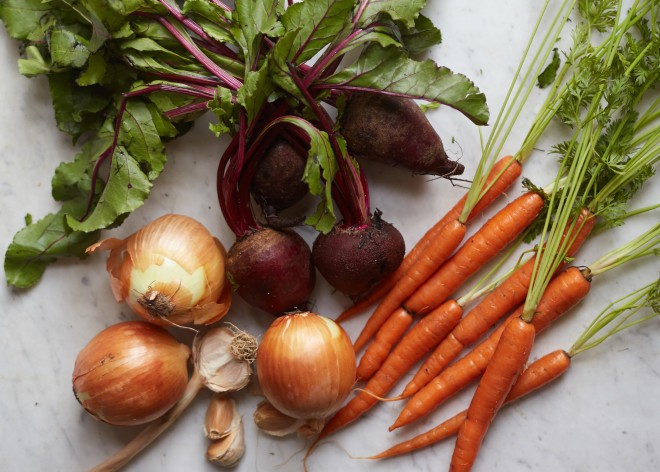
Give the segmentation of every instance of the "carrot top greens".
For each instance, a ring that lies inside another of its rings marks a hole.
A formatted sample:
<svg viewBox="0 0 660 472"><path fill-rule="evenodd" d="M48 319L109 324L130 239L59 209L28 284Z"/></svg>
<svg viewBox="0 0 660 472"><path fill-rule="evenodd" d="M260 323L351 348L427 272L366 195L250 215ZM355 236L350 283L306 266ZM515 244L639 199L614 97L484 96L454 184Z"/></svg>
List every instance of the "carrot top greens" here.
<svg viewBox="0 0 660 472"><path fill-rule="evenodd" d="M637 1L623 17L620 2L612 14L612 5L586 9L587 3L580 4L582 14L586 16L586 28L593 28L600 32L607 30L609 24L610 31L599 46L590 46L574 65L574 76L568 80L556 115L573 128L573 137L553 148L561 157L559 174L548 200L548 212L541 225L540 246L551 256L537 259L534 274L525 304L525 317L532 318L535 307L556 269L564 260L568 246L562 239L562 233L576 211L586 207L596 214L608 217L606 225L619 224L627 202L644 181L653 174L652 164L657 160L657 127L650 118L656 116L657 103L647 104L642 100L658 81L658 65L660 46L660 34L655 23L650 29L644 16L657 7L653 1ZM590 37L585 30L578 28L575 38L582 42ZM641 109L645 111L640 122L636 122ZM593 13L604 16L593 19ZM647 43L658 47L646 48Z"/></svg>

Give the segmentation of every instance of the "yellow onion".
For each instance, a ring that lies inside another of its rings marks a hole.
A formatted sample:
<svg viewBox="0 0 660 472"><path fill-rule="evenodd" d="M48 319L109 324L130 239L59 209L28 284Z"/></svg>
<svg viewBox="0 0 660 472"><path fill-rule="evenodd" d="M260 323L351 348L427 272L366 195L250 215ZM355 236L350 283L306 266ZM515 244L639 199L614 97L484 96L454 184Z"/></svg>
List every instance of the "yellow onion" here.
<svg viewBox="0 0 660 472"><path fill-rule="evenodd" d="M149 422L163 415L181 398L188 382L188 360L191 348L179 342L163 328L141 321L128 321L111 326L98 333L79 353L76 359L73 374L73 389L77 399L88 412L100 420L115 425L136 425Z"/></svg>
<svg viewBox="0 0 660 472"><path fill-rule="evenodd" d="M356 378L356 359L352 344L347 334L337 323L325 317L309 312L298 312L278 317L266 331L259 345L256 364L257 374L262 391L267 400L279 411L293 418L309 420L326 418L340 407L352 389Z"/></svg>
<svg viewBox="0 0 660 472"><path fill-rule="evenodd" d="M110 250L107 267L111 280L111 288L118 302L125 301L135 312L148 321L161 325L210 324L216 322L228 312L231 300L231 288L225 278L225 266L226 252L223 246L203 225L192 218L183 215L167 214L151 222L124 240L113 238L105 239L88 248L87 252L92 253L98 250Z"/></svg>

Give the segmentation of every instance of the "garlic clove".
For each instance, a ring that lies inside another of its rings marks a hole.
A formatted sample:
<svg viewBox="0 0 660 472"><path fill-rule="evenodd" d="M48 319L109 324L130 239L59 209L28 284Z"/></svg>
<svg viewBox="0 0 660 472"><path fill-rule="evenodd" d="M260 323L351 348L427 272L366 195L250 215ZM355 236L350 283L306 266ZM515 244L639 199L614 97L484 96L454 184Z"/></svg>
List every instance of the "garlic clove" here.
<svg viewBox="0 0 660 472"><path fill-rule="evenodd" d="M239 421L237 425L231 429L230 433L222 438L214 441L207 447L207 459L214 464L229 468L235 466L245 453L244 434L244 429L239 415Z"/></svg>
<svg viewBox="0 0 660 472"><path fill-rule="evenodd" d="M313 419L304 420L303 424L297 429L297 433L299 437L306 438L312 437L321 432L325 424L325 420L312 418Z"/></svg>
<svg viewBox="0 0 660 472"><path fill-rule="evenodd" d="M253 370L251 365L254 361L257 347L257 342L254 337L235 328L231 329L224 327L209 330L201 339L196 338L193 344L194 358L196 369L204 380L204 386L215 392L224 392L240 390L249 383Z"/></svg>
<svg viewBox="0 0 660 472"><path fill-rule="evenodd" d="M263 400L257 407L253 415L254 422L260 430L269 435L279 437L286 436L295 433L304 423L304 421L290 417L279 411L266 400Z"/></svg>
<svg viewBox="0 0 660 472"><path fill-rule="evenodd" d="M222 394L215 394L212 398L208 406L205 417L204 428L204 432L207 438L214 440L220 439L230 434L232 430L236 428L242 420L237 410L235 401L231 398Z"/></svg>
<svg viewBox="0 0 660 472"><path fill-rule="evenodd" d="M263 400L257 407L253 415L254 422L261 431L271 436L282 437L294 434L304 438L310 437L320 432L324 425L324 421L315 419L305 420L293 418L281 412L266 400Z"/></svg>

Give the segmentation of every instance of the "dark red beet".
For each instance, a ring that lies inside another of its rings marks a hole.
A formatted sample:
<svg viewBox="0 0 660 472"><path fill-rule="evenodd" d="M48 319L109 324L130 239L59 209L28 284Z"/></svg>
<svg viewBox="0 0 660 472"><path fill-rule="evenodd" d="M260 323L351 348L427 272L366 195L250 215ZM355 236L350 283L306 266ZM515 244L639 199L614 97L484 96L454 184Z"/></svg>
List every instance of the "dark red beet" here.
<svg viewBox="0 0 660 472"><path fill-rule="evenodd" d="M319 234L314 243L312 253L315 266L328 282L336 289L350 296L355 296L363 293L379 280L399 266L405 254L405 243L401 234L393 225L384 221L380 217L380 212L376 211L372 219L372 225L360 227L337 225L327 234Z"/></svg>
<svg viewBox="0 0 660 472"><path fill-rule="evenodd" d="M419 174L428 174L446 177L463 174L464 166L448 158L440 138L418 105L412 99L369 93L357 93L350 98L341 119L341 132L346 140L350 154L355 156L385 163L394 166L400 166Z"/></svg>
<svg viewBox="0 0 660 472"><path fill-rule="evenodd" d="M269 228L264 228L250 233L238 239L228 252L226 267L232 281L237 287L236 291L247 303L276 315L298 308L303 309L307 303L315 282L315 272L309 247L305 240L292 230L277 230Z"/></svg>
<svg viewBox="0 0 660 472"><path fill-rule="evenodd" d="M273 211L278 211L291 206L301 200L309 191L308 185L302 181L307 158L299 153L286 140L280 139L273 144L259 161L254 178L251 185L251 192L266 212Z"/></svg>

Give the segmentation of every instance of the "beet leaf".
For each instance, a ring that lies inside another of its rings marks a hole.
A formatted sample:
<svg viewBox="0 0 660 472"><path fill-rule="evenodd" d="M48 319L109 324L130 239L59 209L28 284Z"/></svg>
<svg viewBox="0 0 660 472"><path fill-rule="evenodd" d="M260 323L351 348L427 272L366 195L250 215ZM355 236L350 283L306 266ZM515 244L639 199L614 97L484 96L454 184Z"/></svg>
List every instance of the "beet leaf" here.
<svg viewBox="0 0 660 472"><path fill-rule="evenodd" d="M437 102L451 107L459 111L476 124L483 125L488 122L488 109L485 103L485 97L469 79L463 75L455 73L444 67L440 67L430 60L418 61L409 58L400 50L392 47L384 48L372 43L355 63L319 82L320 87L338 90L385 91L391 94Z"/></svg>

